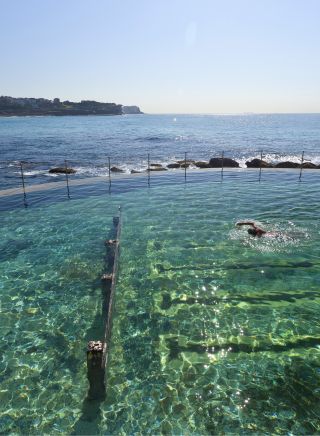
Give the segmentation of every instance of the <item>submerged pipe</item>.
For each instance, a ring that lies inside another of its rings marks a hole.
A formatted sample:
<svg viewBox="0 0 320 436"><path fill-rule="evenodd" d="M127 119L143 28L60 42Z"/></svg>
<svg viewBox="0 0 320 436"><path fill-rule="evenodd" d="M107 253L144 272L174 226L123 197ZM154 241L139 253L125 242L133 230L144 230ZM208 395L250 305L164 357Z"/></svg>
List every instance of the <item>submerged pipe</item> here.
<svg viewBox="0 0 320 436"><path fill-rule="evenodd" d="M106 272L102 276L102 280L104 297L103 312L104 334L103 340L94 341L89 341L87 349L87 375L89 382L88 398L94 400L102 399L105 397L106 387L105 377L111 336L113 307L118 268L119 246L121 231L121 207L119 207L119 216L113 217L113 227L117 238L106 241L107 250L106 263Z"/></svg>

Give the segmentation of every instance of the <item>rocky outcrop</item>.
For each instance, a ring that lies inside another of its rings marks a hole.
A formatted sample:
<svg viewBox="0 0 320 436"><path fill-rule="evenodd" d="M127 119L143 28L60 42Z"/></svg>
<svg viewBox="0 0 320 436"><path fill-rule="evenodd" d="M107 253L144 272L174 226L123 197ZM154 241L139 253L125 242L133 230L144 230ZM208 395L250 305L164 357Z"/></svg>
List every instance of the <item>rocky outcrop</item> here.
<svg viewBox="0 0 320 436"><path fill-rule="evenodd" d="M272 168L273 166L273 165L263 160L255 158L255 159L246 162L246 166L249 168Z"/></svg>
<svg viewBox="0 0 320 436"><path fill-rule="evenodd" d="M210 166L208 162L202 161L197 161L193 164L198 168L210 168Z"/></svg>
<svg viewBox="0 0 320 436"><path fill-rule="evenodd" d="M141 173L141 171L135 170L133 169L129 172L132 174L136 174Z"/></svg>
<svg viewBox="0 0 320 436"><path fill-rule="evenodd" d="M305 162L302 164L302 168L305 169L317 169L320 167L316 165L311 162Z"/></svg>
<svg viewBox="0 0 320 436"><path fill-rule="evenodd" d="M125 114L143 114L143 112L141 112L139 107L137 106L122 106L122 113Z"/></svg>
<svg viewBox="0 0 320 436"><path fill-rule="evenodd" d="M211 158L209 162L209 167L212 168L221 168L223 163L223 167L232 167L234 168L239 167L239 163L236 161L232 159L228 158Z"/></svg>
<svg viewBox="0 0 320 436"><path fill-rule="evenodd" d="M289 161L283 161L285 162L280 162L275 165L275 168L300 168L301 165L298 163L293 162Z"/></svg>
<svg viewBox="0 0 320 436"><path fill-rule="evenodd" d="M167 171L167 168L165 168L161 166L151 166L148 171Z"/></svg>
<svg viewBox="0 0 320 436"><path fill-rule="evenodd" d="M170 163L172 164L168 164L167 167L167 168L172 169L180 168L180 164L178 163Z"/></svg>
<svg viewBox="0 0 320 436"><path fill-rule="evenodd" d="M125 171L117 167L114 166L110 168L111 173L112 172L118 173L122 173Z"/></svg>
<svg viewBox="0 0 320 436"><path fill-rule="evenodd" d="M193 160L188 159L184 160L180 160L176 162L181 165L183 164L187 164L192 165L190 164L195 164L195 161Z"/></svg>
<svg viewBox="0 0 320 436"><path fill-rule="evenodd" d="M156 163L152 163L151 162L150 167L156 167L161 168L162 166L162 164Z"/></svg>
<svg viewBox="0 0 320 436"><path fill-rule="evenodd" d="M56 168L51 168L49 171L49 173L58 174L75 174L76 172L77 171L71 168L61 167L54 167Z"/></svg>

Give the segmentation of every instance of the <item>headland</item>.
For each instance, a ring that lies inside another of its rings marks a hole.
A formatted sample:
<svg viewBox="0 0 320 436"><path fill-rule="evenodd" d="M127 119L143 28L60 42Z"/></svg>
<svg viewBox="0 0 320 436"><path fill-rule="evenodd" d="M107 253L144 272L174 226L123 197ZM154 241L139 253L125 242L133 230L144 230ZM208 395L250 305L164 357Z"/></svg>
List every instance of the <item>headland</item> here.
<svg viewBox="0 0 320 436"><path fill-rule="evenodd" d="M138 106L124 106L120 104L99 102L91 100L83 100L79 102L73 102L68 100L62 101L58 98L51 100L43 98L17 98L6 96L0 96L0 116L39 116L50 115L54 116L75 115L112 115L135 114L142 114Z"/></svg>

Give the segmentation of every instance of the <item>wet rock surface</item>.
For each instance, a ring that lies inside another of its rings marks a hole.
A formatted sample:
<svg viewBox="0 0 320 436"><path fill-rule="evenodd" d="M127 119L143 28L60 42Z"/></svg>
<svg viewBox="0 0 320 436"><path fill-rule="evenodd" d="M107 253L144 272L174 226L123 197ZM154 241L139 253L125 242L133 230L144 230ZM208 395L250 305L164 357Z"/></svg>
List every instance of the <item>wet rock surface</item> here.
<svg viewBox="0 0 320 436"><path fill-rule="evenodd" d="M57 167L49 169L49 173L58 174L72 174L76 173L76 170L72 169L73 168L60 167Z"/></svg>
<svg viewBox="0 0 320 436"><path fill-rule="evenodd" d="M222 167L222 164L225 167L239 167L239 163L236 161L230 158L211 158L209 162L209 167L212 168L218 168Z"/></svg>
<svg viewBox="0 0 320 436"><path fill-rule="evenodd" d="M110 168L111 173L112 172L118 173L122 173L125 171L117 167L114 166Z"/></svg>
<svg viewBox="0 0 320 436"><path fill-rule="evenodd" d="M300 168L301 165L298 163L293 162L289 161L284 161L286 162L280 162L275 165L275 168Z"/></svg>
<svg viewBox="0 0 320 436"><path fill-rule="evenodd" d="M167 167L167 168L171 169L180 168L180 164L178 163L170 163L172 164L168 164Z"/></svg>
<svg viewBox="0 0 320 436"><path fill-rule="evenodd" d="M254 159L246 162L246 166L249 168L272 168L273 166L273 165L263 160L256 158Z"/></svg>

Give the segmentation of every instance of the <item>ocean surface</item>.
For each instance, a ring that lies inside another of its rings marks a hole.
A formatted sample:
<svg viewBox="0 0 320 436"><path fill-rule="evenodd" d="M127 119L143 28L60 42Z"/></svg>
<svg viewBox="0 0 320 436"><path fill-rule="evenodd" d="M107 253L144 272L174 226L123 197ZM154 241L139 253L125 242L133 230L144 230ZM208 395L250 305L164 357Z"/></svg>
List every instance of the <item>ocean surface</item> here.
<svg viewBox="0 0 320 436"><path fill-rule="evenodd" d="M21 186L19 162L23 161L25 180L26 184L31 184L62 180L64 176L47 173L49 168L64 165L65 159L78 173L71 178L108 175L108 156L111 160L111 166L118 166L128 173L132 170L145 170L147 166L147 155L150 154L151 162L166 164L183 159L186 151L188 159L201 160L208 160L212 157L220 156L223 150L225 156L238 160L241 167L245 167L246 160L259 156L262 149L264 159L271 162L290 160L301 162L301 153L305 150L305 159L320 164L320 114L287 114L211 115L146 115L106 116L22 117L0 118L0 189Z"/></svg>

